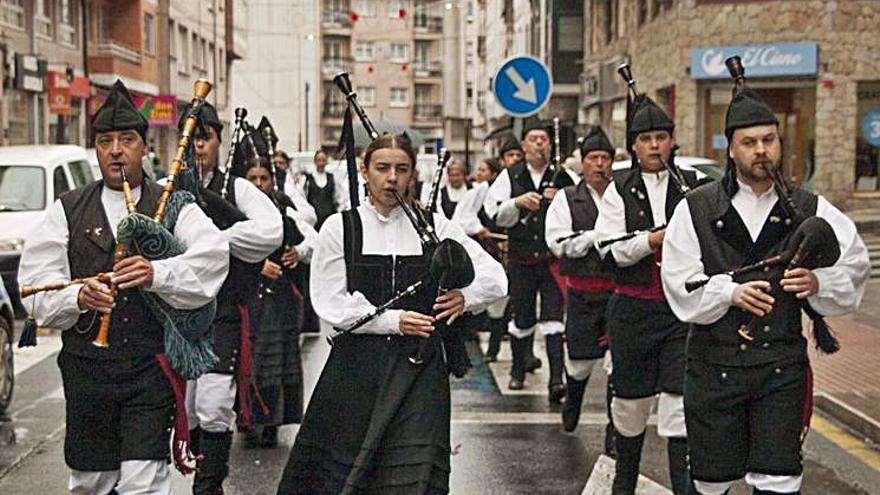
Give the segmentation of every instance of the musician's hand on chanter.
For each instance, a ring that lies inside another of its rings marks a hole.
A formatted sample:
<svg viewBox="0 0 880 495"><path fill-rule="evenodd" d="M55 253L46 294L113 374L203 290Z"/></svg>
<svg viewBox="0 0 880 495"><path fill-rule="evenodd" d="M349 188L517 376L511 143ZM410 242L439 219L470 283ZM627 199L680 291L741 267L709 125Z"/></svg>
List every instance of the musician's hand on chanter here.
<svg viewBox="0 0 880 495"><path fill-rule="evenodd" d="M559 189L551 187L548 187L543 190L542 194L543 198L544 199L548 201L552 201Z"/></svg>
<svg viewBox="0 0 880 495"><path fill-rule="evenodd" d="M400 314L399 321L399 329L402 334L422 337L426 338L430 336L434 329L433 325L435 320L433 316L426 315L413 311L404 311Z"/></svg>
<svg viewBox="0 0 880 495"><path fill-rule="evenodd" d="M294 248L290 248L283 253L281 260L284 267L289 268L294 268L299 261L300 257L299 252Z"/></svg>
<svg viewBox="0 0 880 495"><path fill-rule="evenodd" d="M152 286L154 273L152 263L141 255L127 257L115 265L114 264L111 282L117 285L118 289L128 289L136 287L143 287L148 288Z"/></svg>
<svg viewBox="0 0 880 495"><path fill-rule="evenodd" d="M451 326L464 311L465 300L461 290L451 290L438 296L433 307L434 311L442 311L436 315L436 320L442 320L447 319L447 324Z"/></svg>
<svg viewBox="0 0 880 495"><path fill-rule="evenodd" d="M532 211L539 210L541 202L541 197L538 193L533 191L529 191L515 198L515 204L517 208Z"/></svg>
<svg viewBox="0 0 880 495"><path fill-rule="evenodd" d="M111 295L110 287L106 283L93 279L85 282L79 292L77 299L78 305L81 310L92 310L108 314L112 311L114 304L114 299Z"/></svg>
<svg viewBox="0 0 880 495"><path fill-rule="evenodd" d="M665 236L666 228L653 232L648 233L648 242L651 249L655 251L661 247L663 243Z"/></svg>
<svg viewBox="0 0 880 495"><path fill-rule="evenodd" d="M796 293L797 299L805 299L817 293L819 289L819 283L817 278L811 270L804 268L793 268L795 269L786 270L780 284L785 292Z"/></svg>
<svg viewBox="0 0 880 495"><path fill-rule="evenodd" d="M267 259L264 261L264 265L261 273L265 276L271 279L276 280L282 276L282 270L281 266Z"/></svg>
<svg viewBox="0 0 880 495"><path fill-rule="evenodd" d="M770 290L770 283L762 280L740 283L734 290L731 296L731 303L736 306L757 316L762 317L772 309L775 299L765 291Z"/></svg>

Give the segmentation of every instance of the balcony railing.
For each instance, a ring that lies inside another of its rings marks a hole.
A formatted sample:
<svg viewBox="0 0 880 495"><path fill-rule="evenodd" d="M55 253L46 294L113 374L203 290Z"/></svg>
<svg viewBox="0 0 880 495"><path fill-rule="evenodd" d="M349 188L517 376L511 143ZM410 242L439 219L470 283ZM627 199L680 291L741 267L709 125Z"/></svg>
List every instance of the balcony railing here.
<svg viewBox="0 0 880 495"><path fill-rule="evenodd" d="M415 77L439 77L442 72L442 62L438 60L433 60L429 61L425 60L415 60L413 63L413 68Z"/></svg>
<svg viewBox="0 0 880 495"><path fill-rule="evenodd" d="M423 14L416 14L414 17L414 29L416 33L434 33L438 34L442 33L443 18L440 16L435 16Z"/></svg>
<svg viewBox="0 0 880 495"><path fill-rule="evenodd" d="M353 68L353 59L350 57L332 57L322 59L321 66L321 71L324 76L329 76L331 77L338 73L343 71L348 72L352 72Z"/></svg>
<svg viewBox="0 0 880 495"><path fill-rule="evenodd" d="M350 28L352 25L352 21L350 12L332 10L322 11L322 27L329 28L335 27Z"/></svg>
<svg viewBox="0 0 880 495"><path fill-rule="evenodd" d="M338 102L334 101L332 102L325 102L322 109L322 117L327 118L339 119L343 118L345 109L345 104L342 102Z"/></svg>
<svg viewBox="0 0 880 495"><path fill-rule="evenodd" d="M413 116L416 121L431 121L440 120L442 117L442 105L437 103L421 103L417 102L414 106L414 112Z"/></svg>
<svg viewBox="0 0 880 495"><path fill-rule="evenodd" d="M140 51L115 40L105 40L97 43L95 52L97 56L102 57L107 56L122 59L139 65L141 59Z"/></svg>

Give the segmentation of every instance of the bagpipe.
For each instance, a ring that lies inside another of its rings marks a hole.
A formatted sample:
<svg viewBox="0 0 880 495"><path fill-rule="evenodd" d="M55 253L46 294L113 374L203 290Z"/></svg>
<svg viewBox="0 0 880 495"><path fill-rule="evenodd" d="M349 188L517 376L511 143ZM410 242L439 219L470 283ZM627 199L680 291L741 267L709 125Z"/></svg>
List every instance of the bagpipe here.
<svg viewBox="0 0 880 495"><path fill-rule="evenodd" d="M438 158L437 165L432 178L431 187L425 208L429 212L433 212L437 211L437 203L439 195L441 181L444 169L448 164L451 158L451 154L447 148L443 147L438 154Z"/></svg>
<svg viewBox="0 0 880 495"><path fill-rule="evenodd" d="M429 203L424 209L395 191L395 197L399 206L410 221L419 237L423 251L430 259L428 272L420 279L393 296L390 300L378 306L346 328L335 328L336 333L327 338L330 345L364 325L403 300L423 290L436 286L438 296L451 290L463 288L473 282L475 276L472 260L462 245L451 239L440 240L430 219L432 214L431 206L436 206L442 168L448 160L448 153L441 152L438 158L438 167L433 180ZM470 365L463 337L458 329L441 321L435 321L435 330L440 336L446 357L447 369L456 377L464 377ZM342 72L335 77L334 81L350 103L350 108L346 110L347 120L350 126L350 111L352 107L372 139L377 139L379 134L359 103L347 73ZM408 359L415 366L423 365L425 356L434 334L420 341L417 350ZM354 157L353 140L344 143L347 157ZM352 208L358 205L356 184L352 194ZM350 185L354 176L353 161L349 159L349 175Z"/></svg>
<svg viewBox="0 0 880 495"><path fill-rule="evenodd" d="M552 188L557 188L559 180L563 173L566 173L562 162L560 136L560 121L558 117L553 117L553 134L554 154L549 164L549 167L552 173L550 180L542 183L539 189ZM549 205L550 201L542 196L540 206L537 210L531 210L519 220L521 225L527 225L532 219L534 215L538 214Z"/></svg>
<svg viewBox="0 0 880 495"><path fill-rule="evenodd" d="M175 190L181 172L188 169L184 160L186 152L192 141L198 121L199 112L212 86L207 80L199 79L194 83L194 95L180 134L177 149L159 199L156 211L152 218L137 211L126 169L122 166L123 188L127 212L117 226L116 247L114 253L114 265L129 256L140 255L152 261L170 258L184 253L187 247L172 234L182 207L197 201L191 193L183 190ZM193 379L210 370L218 360L211 347L211 325L216 309L216 300L194 310L181 310L171 306L155 294L138 288L146 304L163 327L165 352L169 365L186 379ZM21 293L24 298L40 292L58 290L76 283L84 283L93 278L106 283L110 281L110 274L103 273L96 276L38 286L22 286ZM108 335L113 312L102 315L99 329L93 344L98 347L108 348ZM31 316L18 346L35 345L36 321ZM116 297L117 287L110 282L111 296Z"/></svg>

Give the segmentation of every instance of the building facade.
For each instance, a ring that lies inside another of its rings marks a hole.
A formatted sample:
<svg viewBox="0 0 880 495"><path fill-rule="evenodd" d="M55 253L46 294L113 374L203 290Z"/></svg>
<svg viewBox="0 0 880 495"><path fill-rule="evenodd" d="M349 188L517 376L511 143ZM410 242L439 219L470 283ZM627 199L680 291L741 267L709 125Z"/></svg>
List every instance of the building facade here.
<svg viewBox="0 0 880 495"><path fill-rule="evenodd" d="M584 14L584 70L581 77L580 120L583 124L600 124L611 131L615 143L624 143L626 89L615 72L622 61L629 61L639 88L663 106L676 122L675 137L683 155L708 156L723 162L726 158L726 142L723 135L725 113L732 85L723 62L726 57L738 53L743 59L749 84L767 100L780 119L786 171L793 179L847 209L876 207L880 202L878 171L880 164L880 54L877 50L876 26L880 20L880 2L865 0L827 1L793 0L779 1L673 0L588 0Z"/></svg>

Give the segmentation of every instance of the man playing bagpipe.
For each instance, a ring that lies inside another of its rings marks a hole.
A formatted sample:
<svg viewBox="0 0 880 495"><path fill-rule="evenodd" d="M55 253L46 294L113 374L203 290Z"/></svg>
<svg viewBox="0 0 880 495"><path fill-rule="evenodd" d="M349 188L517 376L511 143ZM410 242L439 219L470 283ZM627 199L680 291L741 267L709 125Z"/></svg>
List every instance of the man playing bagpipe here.
<svg viewBox="0 0 880 495"><path fill-rule="evenodd" d="M697 492L707 495L727 494L735 481L744 477L756 494L800 494L803 467L801 449L811 410L807 342L802 333L802 309L811 317L817 347L828 354L839 348L821 316L843 314L857 309L869 271L869 257L852 221L827 201L782 179L782 148L776 115L756 92L744 86L742 67L735 56L727 61L738 82L726 116L725 134L728 141L728 160L724 179L699 188L676 208L664 239L663 284L671 307L681 320L692 324L687 345L687 370L684 383L684 403L689 441L689 465Z"/></svg>
<svg viewBox="0 0 880 495"><path fill-rule="evenodd" d="M41 325L62 329L63 346L58 358L66 400L65 460L71 471L68 488L71 493L172 493L168 462L176 393L169 380L175 372L165 367L170 362L187 376L208 369L216 359L210 352L210 321L214 299L227 273L229 248L226 240L187 193L173 193L165 209L161 208L162 188L143 174L142 167L148 123L134 105L124 84L118 80L91 122L102 179L65 194L50 207L45 218L26 242L18 275L22 285L86 278L61 290L36 294L32 309ZM208 307L208 315L201 341L200 359L194 347L179 348L180 341L169 340L168 330L157 306L166 313ZM159 231L151 245L137 242L144 239L135 235L131 255L120 260L114 254L125 255L123 237L133 222ZM186 250L163 259L150 259L139 252L178 245ZM99 339L103 321L109 322L106 343ZM160 210L164 216L161 225L151 217ZM181 360L192 366L187 371Z"/></svg>

